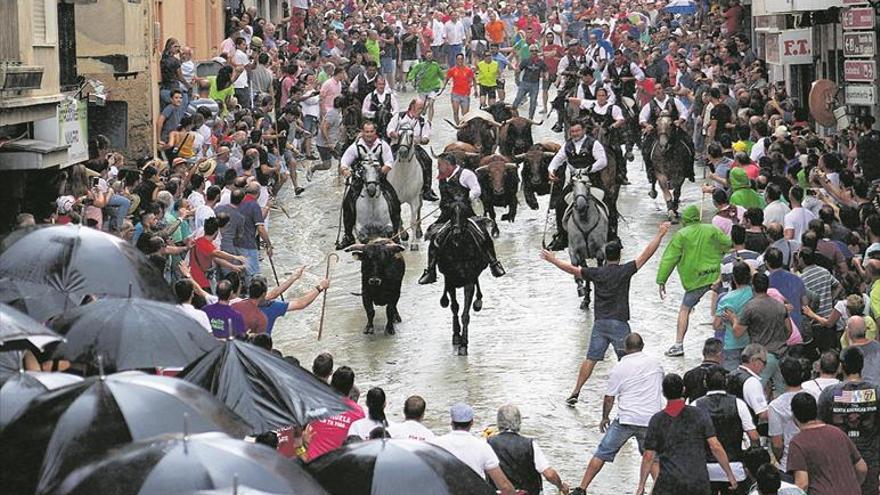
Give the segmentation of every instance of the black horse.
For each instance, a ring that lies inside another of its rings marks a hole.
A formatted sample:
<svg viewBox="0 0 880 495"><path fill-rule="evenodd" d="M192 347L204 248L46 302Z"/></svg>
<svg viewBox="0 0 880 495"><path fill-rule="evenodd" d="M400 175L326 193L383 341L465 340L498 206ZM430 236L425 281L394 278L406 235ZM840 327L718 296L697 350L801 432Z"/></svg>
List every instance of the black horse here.
<svg viewBox="0 0 880 495"><path fill-rule="evenodd" d="M437 248L437 265L444 278L444 292L440 301L442 308L451 305L453 316L453 346L457 346L457 353L461 356L467 355L468 340L469 312L472 305L475 312L482 310L482 295L479 283L479 276L488 267L488 262L475 232L484 230L468 224L478 220L467 215L471 208L460 201L451 204L452 212L451 225L436 238ZM459 321L459 304L455 292L460 288L464 289L464 307Z"/></svg>

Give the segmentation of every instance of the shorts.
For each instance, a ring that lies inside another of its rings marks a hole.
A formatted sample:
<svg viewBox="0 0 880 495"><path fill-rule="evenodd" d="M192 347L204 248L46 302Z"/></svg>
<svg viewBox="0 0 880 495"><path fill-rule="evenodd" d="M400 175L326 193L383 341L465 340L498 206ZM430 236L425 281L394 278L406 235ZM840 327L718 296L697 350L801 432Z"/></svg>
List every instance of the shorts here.
<svg viewBox="0 0 880 495"><path fill-rule="evenodd" d="M491 87L487 86L481 85L479 86L481 95L486 96L491 99L495 99L497 95L496 94L496 87L494 86Z"/></svg>
<svg viewBox="0 0 880 495"><path fill-rule="evenodd" d="M381 72L383 74L394 74L396 67L396 60L392 58L380 58Z"/></svg>
<svg viewBox="0 0 880 495"><path fill-rule="evenodd" d="M313 136L316 135L318 127L318 117L311 115L303 115L303 128Z"/></svg>
<svg viewBox="0 0 880 495"><path fill-rule="evenodd" d="M419 92L419 96L421 97L427 101L436 99L439 94L440 94L440 90L436 90L426 93Z"/></svg>
<svg viewBox="0 0 880 495"><path fill-rule="evenodd" d="M470 103L470 99L469 95L463 95L451 94L451 101L454 103L458 103L462 105L469 105Z"/></svg>
<svg viewBox="0 0 880 495"><path fill-rule="evenodd" d="M706 286L688 291L685 292L681 305L690 309L693 309L699 302L704 294L706 294L711 288L711 284Z"/></svg>
<svg viewBox="0 0 880 495"><path fill-rule="evenodd" d="M502 93L505 89L505 82L504 78L499 75L498 79L497 80L496 90L498 91L502 91Z"/></svg>
<svg viewBox="0 0 880 495"><path fill-rule="evenodd" d="M401 69L403 73L408 73L412 67L418 63L418 60L403 60L401 65Z"/></svg>
<svg viewBox="0 0 880 495"><path fill-rule="evenodd" d="M482 57L488 47L487 41L483 40L473 40L470 44L470 48L471 52L475 54L479 57Z"/></svg>
<svg viewBox="0 0 880 495"><path fill-rule="evenodd" d="M609 345L613 346L619 360L625 354L624 343L625 339L631 332L628 322L609 319L599 319L594 322L592 330L586 358L593 361L603 361Z"/></svg>
<svg viewBox="0 0 880 495"><path fill-rule="evenodd" d="M618 452L630 438L635 437L637 441L640 453L644 454L644 443L647 430L647 426L625 425L620 424L618 419L614 419L610 425L594 453L594 457L598 458L606 462L613 462Z"/></svg>
<svg viewBox="0 0 880 495"><path fill-rule="evenodd" d="M324 161L329 161L335 157L335 152L334 148L330 147L316 146L321 160Z"/></svg>

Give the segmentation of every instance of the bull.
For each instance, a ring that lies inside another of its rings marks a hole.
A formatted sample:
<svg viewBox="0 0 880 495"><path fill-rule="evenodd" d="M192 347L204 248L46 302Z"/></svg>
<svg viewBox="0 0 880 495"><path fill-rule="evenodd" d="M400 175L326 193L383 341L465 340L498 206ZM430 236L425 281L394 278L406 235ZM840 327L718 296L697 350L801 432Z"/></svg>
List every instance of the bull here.
<svg viewBox="0 0 880 495"><path fill-rule="evenodd" d="M462 167L470 170L474 170L479 166L480 155L474 145L460 141L456 141L449 144L444 148L443 153L449 153L455 156L456 160ZM431 154L435 159L438 157L435 151L431 148Z"/></svg>
<svg viewBox="0 0 880 495"><path fill-rule="evenodd" d="M497 139L497 129L500 125L491 114L482 110L471 110L462 117L460 124L456 124L446 119L446 122L457 129L457 140L473 145L481 156L486 156L492 154L495 150Z"/></svg>
<svg viewBox="0 0 880 495"><path fill-rule="evenodd" d="M499 101L485 108L486 111L493 117L496 122L504 122L519 115L517 109L510 104Z"/></svg>
<svg viewBox="0 0 880 495"><path fill-rule="evenodd" d="M498 132L498 142L499 152L505 156L512 156L523 153L529 150L533 144L532 129L533 125L540 126L544 121L536 122L528 118L516 116L504 121Z"/></svg>
<svg viewBox="0 0 880 495"><path fill-rule="evenodd" d="M495 207L507 207L509 211L501 216L501 220L513 222L516 215L518 199L517 194L519 179L517 172L518 167L515 163L511 163L507 157L498 154L494 154L481 159L479 168L475 171L481 188L481 199L486 215L492 219L492 236L497 237L499 233L495 218Z"/></svg>
<svg viewBox="0 0 880 495"><path fill-rule="evenodd" d="M387 335L395 334L394 324L402 321L397 306L400 297L402 281L405 273L405 262L402 254L404 247L385 238L374 240L366 244L355 244L346 249L357 260L361 261L361 290L362 302L367 315L367 323L364 329L364 334L374 334L373 321L375 314L374 305L386 306L386 322L385 331Z"/></svg>
<svg viewBox="0 0 880 495"><path fill-rule="evenodd" d="M528 151L514 156L517 163L522 162L523 166L521 174L523 187L523 195L527 205L535 211L539 208L536 195L545 195L550 192L549 165L555 155L561 147L558 143L550 142L542 142L531 146ZM557 198L551 198L552 202Z"/></svg>

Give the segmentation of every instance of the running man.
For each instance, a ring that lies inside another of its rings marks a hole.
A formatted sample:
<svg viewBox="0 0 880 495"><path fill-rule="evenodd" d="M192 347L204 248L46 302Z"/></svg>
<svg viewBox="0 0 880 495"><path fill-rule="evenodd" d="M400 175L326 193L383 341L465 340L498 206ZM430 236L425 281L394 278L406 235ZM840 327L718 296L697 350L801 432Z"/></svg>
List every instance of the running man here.
<svg viewBox="0 0 880 495"><path fill-rule="evenodd" d="M427 109L429 122L433 122L434 106L434 100L440 93L443 86L443 80L446 74L434 58L434 52L428 49L425 53L425 59L412 67L407 77L407 80L414 81L415 87L419 95L425 100Z"/></svg>
<svg viewBox="0 0 880 495"><path fill-rule="evenodd" d="M469 110L471 88L474 88L474 96L478 98L475 82L475 76L473 70L464 64L464 55L460 53L455 56L455 65L447 71L443 87L444 90L451 79L452 81L452 91L450 96L453 113L453 118L456 125L459 123L460 115L466 114Z"/></svg>

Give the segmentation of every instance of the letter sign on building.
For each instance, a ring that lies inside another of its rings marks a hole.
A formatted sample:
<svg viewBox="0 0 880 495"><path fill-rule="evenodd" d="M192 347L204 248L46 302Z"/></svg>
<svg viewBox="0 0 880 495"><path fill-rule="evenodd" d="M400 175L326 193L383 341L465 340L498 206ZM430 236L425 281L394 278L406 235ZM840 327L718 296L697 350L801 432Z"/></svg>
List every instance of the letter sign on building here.
<svg viewBox="0 0 880 495"><path fill-rule="evenodd" d="M811 27L806 29L784 30L779 33L779 45L780 63L786 65L813 64L812 31Z"/></svg>

